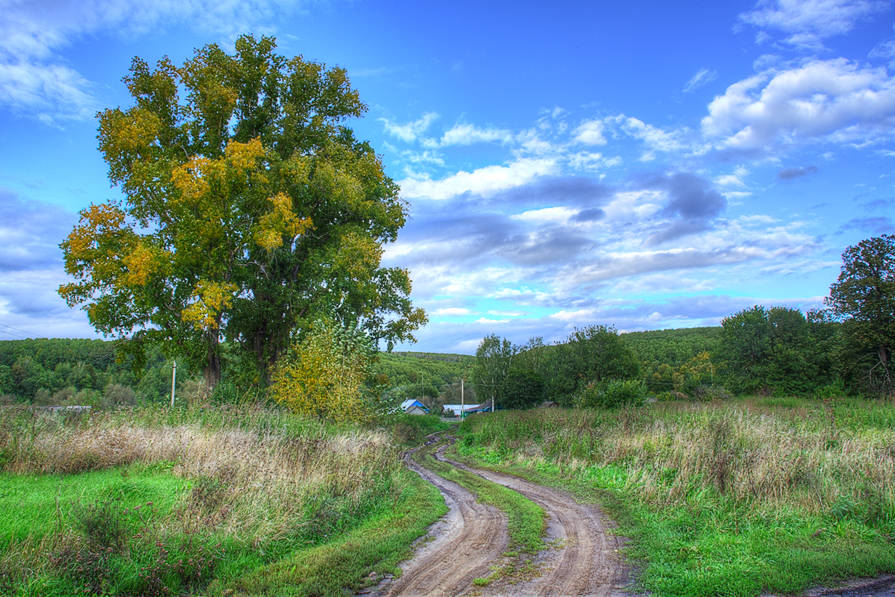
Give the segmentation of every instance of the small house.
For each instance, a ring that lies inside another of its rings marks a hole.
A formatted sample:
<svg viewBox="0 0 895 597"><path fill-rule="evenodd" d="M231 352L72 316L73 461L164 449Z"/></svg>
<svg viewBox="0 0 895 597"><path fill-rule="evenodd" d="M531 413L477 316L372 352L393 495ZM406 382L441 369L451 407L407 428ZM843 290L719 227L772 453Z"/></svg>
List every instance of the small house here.
<svg viewBox="0 0 895 597"><path fill-rule="evenodd" d="M420 415L425 415L429 413L429 409L421 402L415 399L408 399L401 403L401 409L405 414Z"/></svg>

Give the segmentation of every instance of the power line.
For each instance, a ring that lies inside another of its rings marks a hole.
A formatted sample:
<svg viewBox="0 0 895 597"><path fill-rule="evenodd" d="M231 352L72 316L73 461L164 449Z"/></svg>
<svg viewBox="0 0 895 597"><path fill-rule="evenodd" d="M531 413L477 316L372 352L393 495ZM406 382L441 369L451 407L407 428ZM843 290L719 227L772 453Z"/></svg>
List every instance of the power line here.
<svg viewBox="0 0 895 597"><path fill-rule="evenodd" d="M27 331L4 324L0 324L0 327L4 327L18 331L27 334L31 334L31 332Z"/></svg>
<svg viewBox="0 0 895 597"><path fill-rule="evenodd" d="M0 333L4 333L12 336L24 339L29 339L29 337L23 336L2 330L0 330ZM29 332L3 324L0 324L0 327L4 327L10 329L22 332L26 334L30 334Z"/></svg>

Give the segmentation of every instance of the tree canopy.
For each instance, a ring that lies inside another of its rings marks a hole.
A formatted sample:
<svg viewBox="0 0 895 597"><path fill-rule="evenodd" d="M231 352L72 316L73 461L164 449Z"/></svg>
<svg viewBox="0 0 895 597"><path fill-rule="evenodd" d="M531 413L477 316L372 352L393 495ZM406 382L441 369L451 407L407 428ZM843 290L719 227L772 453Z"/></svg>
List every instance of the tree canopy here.
<svg viewBox="0 0 895 597"><path fill-rule="evenodd" d="M875 353L875 363L871 364L872 378L880 381L889 390L894 386L890 369L890 361L895 342L895 235L884 235L862 241L854 246L848 247L842 255L843 264L837 281L831 286L830 295L825 301L835 315L846 319L844 323L844 332L849 342L859 350Z"/></svg>
<svg viewBox="0 0 895 597"><path fill-rule="evenodd" d="M342 69L276 54L274 38L241 36L231 56L216 45L205 46L178 68L166 57L153 68L137 57L124 81L136 103L133 107L108 109L99 114L99 147L109 168L109 180L123 191L124 200L96 203L80 212L80 222L62 244L66 270L76 280L58 290L71 306L82 305L96 330L122 339L125 350L139 356L149 344L159 344L167 354L183 356L204 372L210 388L220 380L225 339L248 375L266 384L277 361L318 315L365 332L375 344L413 340L412 332L427 321L424 312L410 304L411 282L407 270L381 267L382 244L394 241L406 218L406 206L369 143L357 141L345 121L367 110Z"/></svg>

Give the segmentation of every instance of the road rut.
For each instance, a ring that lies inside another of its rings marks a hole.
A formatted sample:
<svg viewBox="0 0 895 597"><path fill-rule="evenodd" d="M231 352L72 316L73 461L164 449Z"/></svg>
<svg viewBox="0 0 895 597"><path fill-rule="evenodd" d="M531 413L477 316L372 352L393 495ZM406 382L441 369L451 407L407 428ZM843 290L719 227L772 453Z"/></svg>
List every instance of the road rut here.
<svg viewBox="0 0 895 597"><path fill-rule="evenodd" d="M409 455L405 459L407 465L440 490L450 510L448 514L429 531L434 540L423 544L412 559L404 564L401 577L376 588L374 595L384 597L424 597L474 595L486 597L546 597L619 597L626 594L627 574L618 557L619 540L608 532L606 520L595 506L580 504L565 492L544 487L514 476L471 468L444 457L444 445L435 454L438 459L519 492L543 507L548 514L548 540L554 547L542 551L535 559L535 573L521 578L502 578L486 587L473 586L474 579L486 577L491 573L490 566L501 561L508 544L507 519L499 510L476 501L472 494L455 483L446 480L412 460Z"/></svg>

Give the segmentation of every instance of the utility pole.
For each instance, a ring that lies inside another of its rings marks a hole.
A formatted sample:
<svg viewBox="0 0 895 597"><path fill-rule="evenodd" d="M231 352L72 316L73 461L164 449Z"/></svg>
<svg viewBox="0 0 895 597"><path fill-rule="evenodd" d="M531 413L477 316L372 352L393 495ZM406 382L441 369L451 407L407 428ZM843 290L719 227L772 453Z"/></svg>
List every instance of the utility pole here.
<svg viewBox="0 0 895 597"><path fill-rule="evenodd" d="M465 379L461 378L461 410L460 415L461 421L462 423L464 408L465 410L465 403L464 384L464 380Z"/></svg>
<svg viewBox="0 0 895 597"><path fill-rule="evenodd" d="M175 398L176 372L176 360L173 363L172 375L171 398L171 407L174 408Z"/></svg>

